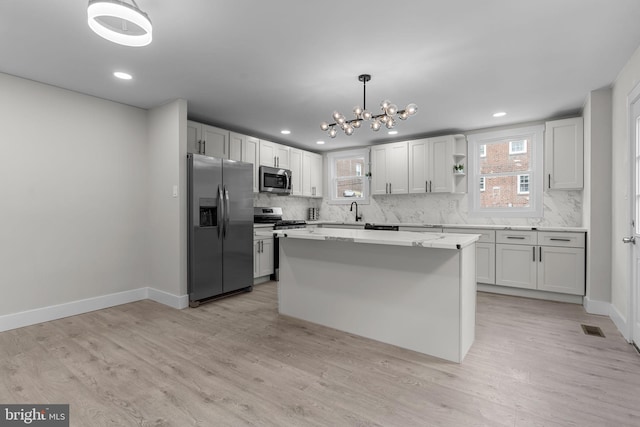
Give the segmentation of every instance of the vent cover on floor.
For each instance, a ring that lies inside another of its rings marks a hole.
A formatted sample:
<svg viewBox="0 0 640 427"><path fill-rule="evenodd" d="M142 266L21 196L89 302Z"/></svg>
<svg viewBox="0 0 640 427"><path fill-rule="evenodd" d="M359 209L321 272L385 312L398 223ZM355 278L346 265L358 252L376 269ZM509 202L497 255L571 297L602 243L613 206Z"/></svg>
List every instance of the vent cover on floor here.
<svg viewBox="0 0 640 427"><path fill-rule="evenodd" d="M588 335L601 337L605 337L605 336L600 327L593 326L589 325L581 324L582 329L584 333Z"/></svg>

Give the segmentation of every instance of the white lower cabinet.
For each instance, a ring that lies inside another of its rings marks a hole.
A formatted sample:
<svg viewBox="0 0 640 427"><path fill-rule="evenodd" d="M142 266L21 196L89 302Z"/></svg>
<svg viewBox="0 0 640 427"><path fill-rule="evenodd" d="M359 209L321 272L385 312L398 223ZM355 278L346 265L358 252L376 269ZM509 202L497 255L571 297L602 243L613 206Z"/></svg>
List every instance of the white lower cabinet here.
<svg viewBox="0 0 640 427"><path fill-rule="evenodd" d="M480 234L480 238L476 244L476 280L478 283L495 284L496 280L495 274L496 270L495 235L495 231L487 229L457 228L445 228L444 233L471 234Z"/></svg>
<svg viewBox="0 0 640 427"><path fill-rule="evenodd" d="M274 274L274 237L268 238L254 238L254 278L266 276Z"/></svg>
<svg viewBox="0 0 640 427"><path fill-rule="evenodd" d="M476 281L480 283L495 284L495 243L484 243L478 242L476 245Z"/></svg>
<svg viewBox="0 0 640 427"><path fill-rule="evenodd" d="M575 295L584 295L585 289L585 266L584 233L520 231L506 231L498 230L496 240L496 284L512 287L531 289Z"/></svg>
<svg viewBox="0 0 640 427"><path fill-rule="evenodd" d="M535 258L535 253L536 247L529 245L507 244L496 244L496 284L500 285L520 288L533 289L537 289L537 264Z"/></svg>

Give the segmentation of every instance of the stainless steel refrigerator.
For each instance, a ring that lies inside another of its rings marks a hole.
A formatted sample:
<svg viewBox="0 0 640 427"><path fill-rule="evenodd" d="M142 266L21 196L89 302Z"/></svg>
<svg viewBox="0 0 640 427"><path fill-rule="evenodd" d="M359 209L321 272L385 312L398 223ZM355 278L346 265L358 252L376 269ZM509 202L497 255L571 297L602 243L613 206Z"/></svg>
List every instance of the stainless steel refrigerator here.
<svg viewBox="0 0 640 427"><path fill-rule="evenodd" d="M253 164L215 158L197 154L188 154L188 289L190 306L195 307L206 300L244 290L251 291L253 283Z"/></svg>

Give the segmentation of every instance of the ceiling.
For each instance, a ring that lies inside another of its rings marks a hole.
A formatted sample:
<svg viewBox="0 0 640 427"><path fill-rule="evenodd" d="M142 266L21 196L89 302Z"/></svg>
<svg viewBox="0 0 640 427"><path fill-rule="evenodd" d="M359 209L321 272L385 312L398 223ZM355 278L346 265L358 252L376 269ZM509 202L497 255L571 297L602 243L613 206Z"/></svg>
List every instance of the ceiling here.
<svg viewBox="0 0 640 427"><path fill-rule="evenodd" d="M118 46L97 36L87 27L86 0L0 0L0 72L18 76L146 109L180 97L188 101L189 118L309 150L320 151L560 117L578 113L589 91L610 85L640 43L640 0L407 0L398 2L329 0L312 2L289 0L137 0L139 7L148 14L154 25L154 40L149 46L138 48ZM319 126L322 121L330 121L334 109L351 118L353 106L362 104L362 85L356 77L364 72L373 75L367 86L367 107L375 112L381 100L388 99L402 107L414 101L420 108L417 115L397 125L398 136L362 127L349 137L340 132L333 140ZM118 69L134 75L133 81L119 81L111 75ZM503 118L491 117L496 111L507 111ZM281 135L282 128L291 130L291 135Z"/></svg>

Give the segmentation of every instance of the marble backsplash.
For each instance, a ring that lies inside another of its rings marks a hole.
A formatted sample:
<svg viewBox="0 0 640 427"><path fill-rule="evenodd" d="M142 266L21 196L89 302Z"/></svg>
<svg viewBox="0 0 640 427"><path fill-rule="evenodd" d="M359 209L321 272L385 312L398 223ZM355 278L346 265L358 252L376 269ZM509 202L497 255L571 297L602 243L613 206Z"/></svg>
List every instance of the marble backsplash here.
<svg viewBox="0 0 640 427"><path fill-rule="evenodd" d="M459 194L416 194L373 196L369 205L359 205L359 212L363 217L363 222L388 223L464 224L562 227L582 227L582 208L583 200L582 191L551 191L544 194L544 209L542 218L496 218L470 217L468 211L468 196ZM329 205L326 199L316 199L300 197L282 197L261 193L254 196L254 206L282 206L284 219L307 219L309 207L320 208L319 220L324 221L352 222L355 218L354 212L349 212L349 205Z"/></svg>

